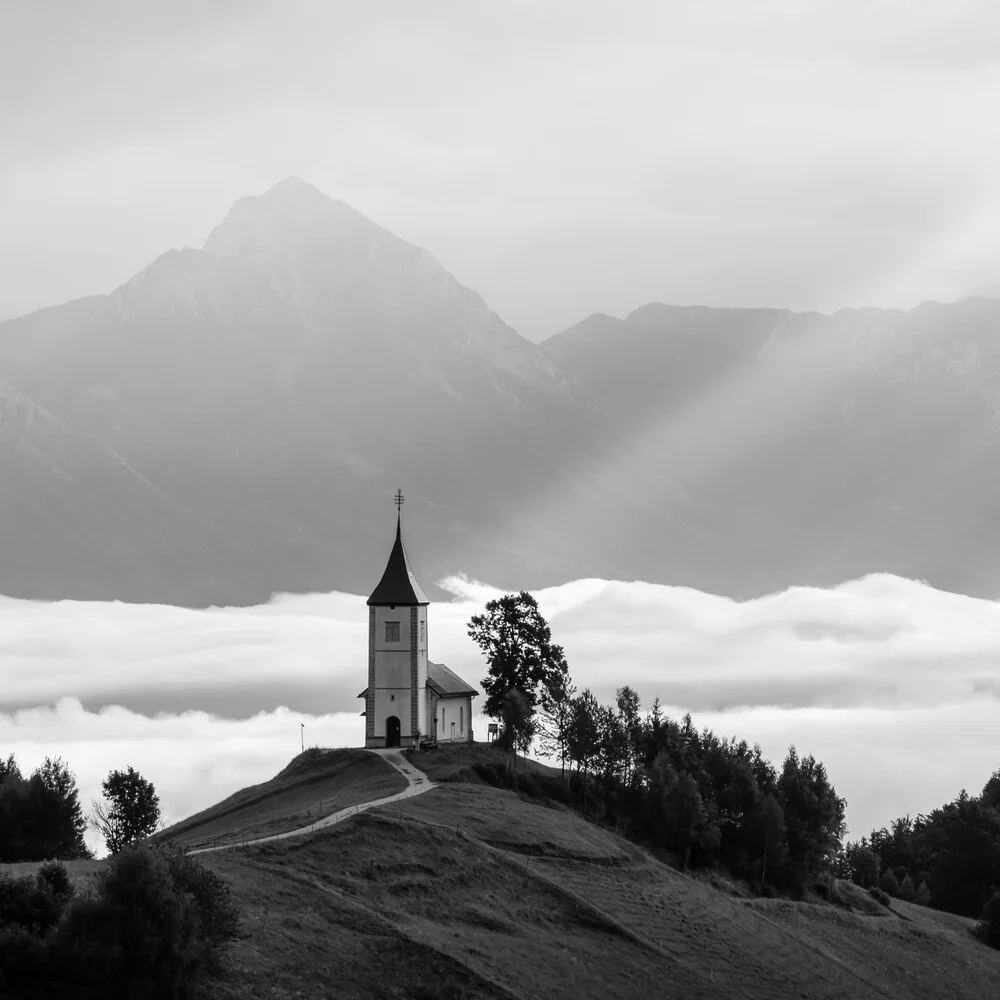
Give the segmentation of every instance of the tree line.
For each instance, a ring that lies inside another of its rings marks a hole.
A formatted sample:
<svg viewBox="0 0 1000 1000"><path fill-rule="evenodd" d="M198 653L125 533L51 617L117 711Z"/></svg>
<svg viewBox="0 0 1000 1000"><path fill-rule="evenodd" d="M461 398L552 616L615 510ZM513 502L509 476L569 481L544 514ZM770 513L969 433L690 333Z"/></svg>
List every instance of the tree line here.
<svg viewBox="0 0 1000 1000"><path fill-rule="evenodd" d="M953 801L913 819L909 815L895 819L890 825L846 844L837 861L837 874L867 888L877 888L890 896L927 904L934 908L983 920L982 932L987 934L993 921L996 946L1000 946L1000 836L1000 768L988 780L979 795L971 796L963 789Z"/></svg>
<svg viewBox="0 0 1000 1000"><path fill-rule="evenodd" d="M720 864L760 892L803 892L812 881L831 877L844 835L845 802L837 794L822 763L791 746L779 770L764 757L760 748L695 727L689 715L678 721L665 716L657 698L644 715L639 694L626 684L617 690L614 704L602 705L589 689L578 693L573 685L563 649L552 642L551 632L532 595L523 592L488 601L483 614L472 617L467 630L486 656L488 671L482 683L486 696L484 713L500 721L499 743L512 760L517 751L526 754L533 744L560 762L561 778L553 782L534 777L526 782L545 785L547 794L574 802L587 816L610 823L626 834L674 853L682 868Z"/></svg>
<svg viewBox="0 0 1000 1000"><path fill-rule="evenodd" d="M159 800L153 785L132 768L111 771L102 784L103 797L93 800L88 816L83 814L75 775L61 758L47 758L25 778L13 754L0 759L0 863L46 860L50 859L71 860L93 857L84 837L89 826L103 838L111 855L149 836L157 829L160 819Z"/></svg>
<svg viewBox="0 0 1000 1000"><path fill-rule="evenodd" d="M468 624L468 634L482 648L487 664L484 713L500 721L499 746L508 752L508 772L517 752L526 755L533 745L560 763L561 777L557 782L526 774L523 788L578 805L585 815L614 824L617 830L673 852L682 868L720 864L759 892L821 890L835 876L853 881L888 903L889 896L979 919L978 932L988 942L1000 948L1000 769L993 774L978 797L962 792L954 801L912 821L908 815L856 842L845 843L845 807L821 762L790 747L779 771L764 757L759 746L696 729L689 714L679 721L664 716L657 698L643 715L639 694L626 684L617 689L614 704L602 705L588 688L578 693L572 682L563 648L552 642L551 631L531 594L523 592L492 600Z"/></svg>

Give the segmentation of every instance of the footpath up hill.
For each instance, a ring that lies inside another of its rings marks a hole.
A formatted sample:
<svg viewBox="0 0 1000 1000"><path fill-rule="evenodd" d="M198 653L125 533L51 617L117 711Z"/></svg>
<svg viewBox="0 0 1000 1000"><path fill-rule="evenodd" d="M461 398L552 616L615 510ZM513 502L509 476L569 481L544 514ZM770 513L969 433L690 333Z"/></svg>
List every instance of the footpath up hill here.
<svg viewBox="0 0 1000 1000"><path fill-rule="evenodd" d="M411 998L584 998L637 997L882 1000L929 1000L945 996L975 1000L998 995L1000 956L972 938L972 922L897 902L883 909L854 887L840 884L842 905L749 899L676 871L653 855L563 806L547 805L479 781L475 764L498 761L493 747L446 747L410 756L437 786L426 793L373 809L320 832L237 850L205 854L201 859L229 882L244 914L244 935L230 953L225 981L213 987L213 997L371 997L380 1000Z"/></svg>
<svg viewBox="0 0 1000 1000"><path fill-rule="evenodd" d="M239 790L221 802L175 824L156 835L153 841L164 841L190 849L219 846L266 836L304 826L336 810L400 792L406 788L408 782L401 774L378 756L361 749L329 749L311 748L296 757L271 780Z"/></svg>

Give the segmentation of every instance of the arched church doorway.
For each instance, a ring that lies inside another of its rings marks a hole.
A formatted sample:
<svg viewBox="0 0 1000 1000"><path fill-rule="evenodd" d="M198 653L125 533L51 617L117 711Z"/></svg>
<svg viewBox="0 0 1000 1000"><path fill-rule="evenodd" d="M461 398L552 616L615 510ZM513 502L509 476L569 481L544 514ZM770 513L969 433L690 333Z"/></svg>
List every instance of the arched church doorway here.
<svg viewBox="0 0 1000 1000"><path fill-rule="evenodd" d="M401 744L401 726L399 718L395 716L389 716L386 720L386 747L399 747Z"/></svg>

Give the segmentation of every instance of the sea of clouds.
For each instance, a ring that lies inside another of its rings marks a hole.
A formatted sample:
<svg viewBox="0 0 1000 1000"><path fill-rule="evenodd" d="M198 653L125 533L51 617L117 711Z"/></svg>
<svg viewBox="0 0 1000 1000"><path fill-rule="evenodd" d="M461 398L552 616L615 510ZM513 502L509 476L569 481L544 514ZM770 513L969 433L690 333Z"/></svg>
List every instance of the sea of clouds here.
<svg viewBox="0 0 1000 1000"><path fill-rule="evenodd" d="M680 587L584 579L535 593L556 641L564 646L575 683L608 702L625 682L638 689L646 710L657 695L670 716L690 711L697 725L756 742L778 766L790 744L821 759L848 805L847 820L854 838L901 815L930 811L965 788L976 794L1000 762L1000 603L937 591L923 583L877 574L830 589L796 588L743 603ZM333 592L325 595L279 595L263 607L192 610L163 606L68 601L45 603L0 598L0 757L13 753L26 773L46 756L62 756L76 773L85 807L109 770L132 765L157 785L166 822L176 821L243 787L269 778L299 752L302 729L307 746L356 746L363 743L360 693L367 683L367 616L364 597ZM454 600L432 604L429 622L430 655L477 685L485 671L482 655L466 634L467 621L499 590L456 576L443 582ZM477 716L477 737L485 738L485 720Z"/></svg>

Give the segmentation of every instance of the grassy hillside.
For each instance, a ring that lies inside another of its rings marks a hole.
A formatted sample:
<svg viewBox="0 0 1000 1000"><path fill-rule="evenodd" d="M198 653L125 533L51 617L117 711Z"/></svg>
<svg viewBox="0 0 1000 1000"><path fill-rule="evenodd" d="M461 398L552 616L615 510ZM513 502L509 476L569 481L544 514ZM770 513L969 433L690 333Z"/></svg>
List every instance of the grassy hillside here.
<svg viewBox="0 0 1000 1000"><path fill-rule="evenodd" d="M888 911L848 884L838 884L840 905L745 898L733 887L684 876L642 849L560 807L546 807L478 782L469 765L490 748L446 748L412 757L439 786L417 797L358 816L329 831L237 851L204 855L202 860L230 882L244 912L245 935L230 954L227 976L212 996L284 998L297 995L396 998L673 997L818 998L918 1000L946 996L976 998L995 995L1000 956L971 937L972 922L894 901ZM260 802L273 815L274 802Z"/></svg>
<svg viewBox="0 0 1000 1000"><path fill-rule="evenodd" d="M221 802L168 828L154 838L189 848L211 846L260 837L308 825L323 816L342 808L396 793L405 789L407 782L396 770L377 756L360 749L327 750L312 748L295 757L274 779L238 791Z"/></svg>

